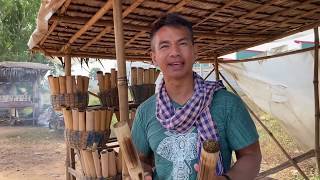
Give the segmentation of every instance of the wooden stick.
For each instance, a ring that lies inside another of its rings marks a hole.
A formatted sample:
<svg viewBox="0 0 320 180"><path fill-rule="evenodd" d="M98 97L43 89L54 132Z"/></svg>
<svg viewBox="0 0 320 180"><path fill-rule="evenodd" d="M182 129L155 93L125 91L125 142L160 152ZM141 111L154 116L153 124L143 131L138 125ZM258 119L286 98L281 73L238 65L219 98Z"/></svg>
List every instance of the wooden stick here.
<svg viewBox="0 0 320 180"><path fill-rule="evenodd" d="M109 177L108 164L108 154L107 150L103 150L103 152L102 150L100 154L101 156L101 162L102 174L103 178L107 178Z"/></svg>
<svg viewBox="0 0 320 180"><path fill-rule="evenodd" d="M143 75L144 69L140 67L137 69L137 85L142 85L143 83Z"/></svg>
<svg viewBox="0 0 320 180"><path fill-rule="evenodd" d="M200 167L197 180L213 180L217 179L216 171L216 167L219 157L219 149L220 151L219 145L217 141L209 140L204 141L201 151L200 160L199 168Z"/></svg>
<svg viewBox="0 0 320 180"><path fill-rule="evenodd" d="M95 166L92 154L90 150L84 150L83 153L86 166L87 168L88 166L89 172L89 176L95 178L96 178L96 175Z"/></svg>
<svg viewBox="0 0 320 180"><path fill-rule="evenodd" d="M77 109L72 109L72 118L73 122L72 120L73 124L72 122L73 126L73 130L78 131L79 131L79 113Z"/></svg>
<svg viewBox="0 0 320 180"><path fill-rule="evenodd" d="M59 76L59 84L60 94L66 94L67 90L66 92L66 77L64 76Z"/></svg>
<svg viewBox="0 0 320 180"><path fill-rule="evenodd" d="M94 164L97 177L97 178L101 178L102 176L102 171L100 163L99 154L97 149L96 151L92 151L92 153Z"/></svg>
<svg viewBox="0 0 320 180"><path fill-rule="evenodd" d="M100 112L100 131L105 131L106 129L106 124L107 110L103 109L101 109Z"/></svg>
<svg viewBox="0 0 320 180"><path fill-rule="evenodd" d="M104 80L103 73L102 71L97 71L97 77L98 81L99 91L102 92L105 90L105 84Z"/></svg>
<svg viewBox="0 0 320 180"><path fill-rule="evenodd" d="M107 110L106 113L106 129L109 130L110 129L110 125L112 120L113 112L112 110Z"/></svg>
<svg viewBox="0 0 320 180"><path fill-rule="evenodd" d="M73 130L72 119L72 111L68 108L63 108L63 113L65 125L66 129Z"/></svg>
<svg viewBox="0 0 320 180"><path fill-rule="evenodd" d="M107 91L111 89L111 73L105 73L104 79L105 89Z"/></svg>
<svg viewBox="0 0 320 180"><path fill-rule="evenodd" d="M86 93L88 92L89 82L89 77L85 76L82 77L83 85L83 92Z"/></svg>
<svg viewBox="0 0 320 180"><path fill-rule="evenodd" d="M86 131L93 131L94 129L94 111L90 110L86 110Z"/></svg>
<svg viewBox="0 0 320 180"><path fill-rule="evenodd" d="M132 67L131 70L131 85L133 86L137 84L137 68L136 67Z"/></svg>
<svg viewBox="0 0 320 180"><path fill-rule="evenodd" d="M73 85L72 76L66 76L66 90L67 94L72 94L73 92Z"/></svg>
<svg viewBox="0 0 320 180"><path fill-rule="evenodd" d="M144 179L142 166L138 156L138 154L134 147L132 143L130 130L128 125L126 121L120 121L114 125L114 131L117 137L122 153L122 157L123 157L128 168L129 173L132 179Z"/></svg>
<svg viewBox="0 0 320 180"><path fill-rule="evenodd" d="M150 73L149 69L144 69L143 76L143 84L150 84Z"/></svg>
<svg viewBox="0 0 320 180"><path fill-rule="evenodd" d="M111 88L113 88L117 87L117 72L113 67L111 70Z"/></svg>
<svg viewBox="0 0 320 180"><path fill-rule="evenodd" d="M101 115L100 110L95 110L94 113L94 131L100 131L100 130L101 124L100 126L101 119Z"/></svg>
<svg viewBox="0 0 320 180"><path fill-rule="evenodd" d="M116 162L115 157L115 153L113 149L108 149L108 169L109 177L113 177L117 175Z"/></svg>
<svg viewBox="0 0 320 180"><path fill-rule="evenodd" d="M150 71L149 77L151 85L152 84L154 84L156 80L155 76L156 78L156 69L155 68L151 68Z"/></svg>
<svg viewBox="0 0 320 180"><path fill-rule="evenodd" d="M79 131L86 131L86 115L85 111L79 111Z"/></svg>

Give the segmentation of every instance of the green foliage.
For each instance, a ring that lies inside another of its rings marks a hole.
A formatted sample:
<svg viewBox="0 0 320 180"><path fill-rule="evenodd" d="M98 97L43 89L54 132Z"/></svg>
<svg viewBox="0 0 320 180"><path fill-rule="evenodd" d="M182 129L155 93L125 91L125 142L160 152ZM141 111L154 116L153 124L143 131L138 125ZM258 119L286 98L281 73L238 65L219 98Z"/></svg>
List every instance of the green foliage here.
<svg viewBox="0 0 320 180"><path fill-rule="evenodd" d="M40 6L41 1L27 0L0 0L0 61L28 61L44 63L48 63L43 56L39 54L31 55L29 54L27 44L30 36L36 27L36 19L38 10Z"/></svg>

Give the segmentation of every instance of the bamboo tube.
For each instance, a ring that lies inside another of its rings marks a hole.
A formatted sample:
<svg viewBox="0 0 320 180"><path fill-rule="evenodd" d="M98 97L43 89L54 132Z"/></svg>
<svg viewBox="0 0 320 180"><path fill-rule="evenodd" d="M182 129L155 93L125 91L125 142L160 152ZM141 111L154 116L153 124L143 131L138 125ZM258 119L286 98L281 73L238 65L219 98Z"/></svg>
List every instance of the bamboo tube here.
<svg viewBox="0 0 320 180"><path fill-rule="evenodd" d="M98 81L99 91L102 92L105 90L105 84L104 80L103 73L102 71L97 71L97 77Z"/></svg>
<svg viewBox="0 0 320 180"><path fill-rule="evenodd" d="M72 117L73 121L72 122L73 126L73 130L78 131L79 131L79 113L77 109L72 109Z"/></svg>
<svg viewBox="0 0 320 180"><path fill-rule="evenodd" d="M53 95L59 95L60 94L59 79L58 77L54 77L53 80L53 90L52 88Z"/></svg>
<svg viewBox="0 0 320 180"><path fill-rule="evenodd" d="M138 156L138 154L134 147L132 143L131 135L129 127L126 121L120 121L114 125L114 131L117 137L122 153L122 157L123 157L128 168L129 173L131 178L134 179L144 179L142 166Z"/></svg>
<svg viewBox="0 0 320 180"><path fill-rule="evenodd" d="M66 94L66 77L64 76L59 76L59 84L60 94Z"/></svg>
<svg viewBox="0 0 320 180"><path fill-rule="evenodd" d="M107 90L107 91L111 89L111 74L109 73L105 73L104 80L105 90Z"/></svg>
<svg viewBox="0 0 320 180"><path fill-rule="evenodd" d="M154 84L156 80L155 76L156 78L156 69L155 68L151 68L150 71L149 75L150 83L153 84Z"/></svg>
<svg viewBox="0 0 320 180"><path fill-rule="evenodd" d="M113 67L111 70L111 79L110 77L111 81L111 88L113 88L117 87L117 72Z"/></svg>
<svg viewBox="0 0 320 180"><path fill-rule="evenodd" d="M70 129L71 131L73 129L72 120L72 111L68 108L63 108L63 113L65 125L66 129Z"/></svg>
<svg viewBox="0 0 320 180"><path fill-rule="evenodd" d="M72 82L72 90L74 94L77 93L77 88L75 76L71 76Z"/></svg>
<svg viewBox="0 0 320 180"><path fill-rule="evenodd" d="M95 110L94 113L94 131L100 131L100 129L101 115L100 110Z"/></svg>
<svg viewBox="0 0 320 180"><path fill-rule="evenodd" d="M86 93L88 92L89 81L89 77L85 76L83 76L82 79L83 83L83 87L81 88L83 88L83 92Z"/></svg>
<svg viewBox="0 0 320 180"><path fill-rule="evenodd" d="M107 110L106 113L106 129L109 130L110 128L111 120L112 122L113 111L109 110Z"/></svg>
<svg viewBox="0 0 320 180"><path fill-rule="evenodd" d="M82 76L77 76L77 83L76 84L77 88L77 92L79 92L83 93L83 81Z"/></svg>
<svg viewBox="0 0 320 180"><path fill-rule="evenodd" d="M200 159L198 178L196 179L201 180L213 180L217 179L216 171L216 167L219 157L219 149L220 151L219 145L217 141L209 140L205 140L207 141L204 141L201 152Z"/></svg>
<svg viewBox="0 0 320 180"><path fill-rule="evenodd" d="M115 153L113 149L108 149L108 172L109 177L113 177L117 175L116 162L115 157Z"/></svg>
<svg viewBox="0 0 320 180"><path fill-rule="evenodd" d="M83 173L82 174L82 175L86 175L86 168L84 163L83 156L81 154L79 149L77 149L75 150L77 155L80 162L81 168Z"/></svg>
<svg viewBox="0 0 320 180"><path fill-rule="evenodd" d="M72 94L73 92L73 85L72 76L66 76L66 90L67 94Z"/></svg>
<svg viewBox="0 0 320 180"><path fill-rule="evenodd" d="M101 162L102 174L103 178L105 178L109 177L108 166L108 152L106 150L102 150L104 151L101 151L100 156L101 154Z"/></svg>
<svg viewBox="0 0 320 180"><path fill-rule="evenodd" d="M122 157L121 153L122 155L121 150L119 147L119 152L117 156L116 157L116 166L117 172L118 174L122 173Z"/></svg>
<svg viewBox="0 0 320 180"><path fill-rule="evenodd" d="M94 111L90 110L87 110L86 113L86 131L93 131L94 129Z"/></svg>
<svg viewBox="0 0 320 180"><path fill-rule="evenodd" d="M106 129L106 124L107 110L103 109L101 110L100 111L100 131L105 131Z"/></svg>
<svg viewBox="0 0 320 180"><path fill-rule="evenodd" d="M86 166L87 167L88 167L89 172L89 176L95 178L96 178L96 175L95 166L92 154L90 150L84 150L83 153Z"/></svg>
<svg viewBox="0 0 320 180"><path fill-rule="evenodd" d="M79 131L86 131L86 115L85 111L79 111Z"/></svg>
<svg viewBox="0 0 320 180"><path fill-rule="evenodd" d="M137 84L137 68L136 67L132 67L131 70L131 86L133 86Z"/></svg>
<svg viewBox="0 0 320 180"><path fill-rule="evenodd" d="M83 171L86 176L90 176L90 171L88 166L88 162L86 160L85 155L85 151L87 150L82 150L80 151L80 155L81 159L80 157L80 162L83 168ZM82 164L81 162L82 160Z"/></svg>
<svg viewBox="0 0 320 180"><path fill-rule="evenodd" d="M144 69L140 67L137 69L137 85L142 85L143 83L143 75Z"/></svg>
<svg viewBox="0 0 320 180"><path fill-rule="evenodd" d="M143 76L143 84L150 84L150 73L149 69L144 69Z"/></svg>
<svg viewBox="0 0 320 180"><path fill-rule="evenodd" d="M55 87L54 82L54 77L51 75L48 76L49 87L50 85L50 90L52 95L57 95L60 94L56 92L58 91L53 87Z"/></svg>
<svg viewBox="0 0 320 180"><path fill-rule="evenodd" d="M92 151L92 153L95 169L97 178L101 178L102 176L102 172L100 163L99 154L97 150L96 151Z"/></svg>

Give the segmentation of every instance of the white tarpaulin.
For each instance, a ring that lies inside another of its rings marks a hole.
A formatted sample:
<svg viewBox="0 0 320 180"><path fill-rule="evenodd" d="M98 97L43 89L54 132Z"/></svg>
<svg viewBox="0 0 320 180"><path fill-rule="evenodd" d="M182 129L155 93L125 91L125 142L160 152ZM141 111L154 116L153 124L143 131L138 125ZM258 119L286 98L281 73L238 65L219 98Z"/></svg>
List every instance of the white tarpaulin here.
<svg viewBox="0 0 320 180"><path fill-rule="evenodd" d="M225 72L230 76L234 78L244 93L263 110L271 114L280 120L282 124L291 136L295 138L304 150L313 149L315 140L314 114L313 67L314 58L313 54L314 50L301 53L259 61L255 61L242 63L222 64L221 65Z"/></svg>

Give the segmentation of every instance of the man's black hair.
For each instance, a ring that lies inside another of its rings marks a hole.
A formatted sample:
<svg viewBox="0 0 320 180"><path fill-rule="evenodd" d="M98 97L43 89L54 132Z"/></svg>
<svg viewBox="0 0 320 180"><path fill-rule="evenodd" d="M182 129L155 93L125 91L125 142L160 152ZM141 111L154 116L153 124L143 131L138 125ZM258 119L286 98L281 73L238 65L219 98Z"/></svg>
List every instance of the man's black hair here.
<svg viewBox="0 0 320 180"><path fill-rule="evenodd" d="M175 13L170 13L160 19L154 24L152 28L150 37L151 41L158 30L164 26L181 27L186 27L190 34L190 36L192 43L194 43L193 36L192 23L180 16L179 14Z"/></svg>

